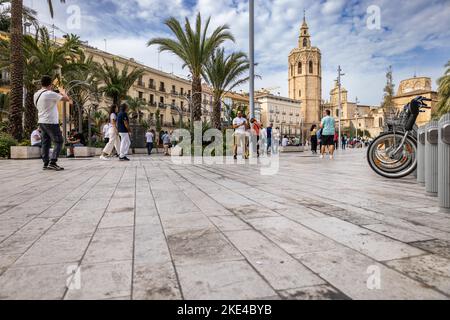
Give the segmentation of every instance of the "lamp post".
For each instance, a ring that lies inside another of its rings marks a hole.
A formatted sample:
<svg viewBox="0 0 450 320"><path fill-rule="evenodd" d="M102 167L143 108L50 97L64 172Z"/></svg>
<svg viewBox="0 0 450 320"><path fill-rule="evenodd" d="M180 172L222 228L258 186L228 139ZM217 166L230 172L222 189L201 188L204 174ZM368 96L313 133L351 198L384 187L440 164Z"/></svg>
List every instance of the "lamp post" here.
<svg viewBox="0 0 450 320"><path fill-rule="evenodd" d="M338 114L339 117L338 120L339 131L338 136L338 144L340 151L342 147L341 133L342 135L341 128L341 115L342 111L341 92L341 76L345 75L342 71L340 64L338 67L338 79L337 77L338 85Z"/></svg>
<svg viewBox="0 0 450 320"><path fill-rule="evenodd" d="M250 66L249 75L249 89L250 111L250 118L255 118L254 99L254 81L255 77L254 48L254 0L249 0L249 62Z"/></svg>

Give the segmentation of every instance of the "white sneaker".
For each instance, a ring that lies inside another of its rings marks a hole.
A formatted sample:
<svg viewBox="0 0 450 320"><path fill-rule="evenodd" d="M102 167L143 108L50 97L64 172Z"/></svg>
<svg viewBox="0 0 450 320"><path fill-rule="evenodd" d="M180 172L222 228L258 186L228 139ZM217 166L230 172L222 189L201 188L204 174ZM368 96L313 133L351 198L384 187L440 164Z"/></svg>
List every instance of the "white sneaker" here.
<svg viewBox="0 0 450 320"><path fill-rule="evenodd" d="M324 155L320 155L320 159L323 159L324 157Z"/></svg>
<svg viewBox="0 0 450 320"><path fill-rule="evenodd" d="M333 160L334 158L334 156L332 155L330 155L330 159Z"/></svg>
<svg viewBox="0 0 450 320"><path fill-rule="evenodd" d="M109 158L108 158L103 155L101 155L100 158L100 160L108 161L111 159Z"/></svg>

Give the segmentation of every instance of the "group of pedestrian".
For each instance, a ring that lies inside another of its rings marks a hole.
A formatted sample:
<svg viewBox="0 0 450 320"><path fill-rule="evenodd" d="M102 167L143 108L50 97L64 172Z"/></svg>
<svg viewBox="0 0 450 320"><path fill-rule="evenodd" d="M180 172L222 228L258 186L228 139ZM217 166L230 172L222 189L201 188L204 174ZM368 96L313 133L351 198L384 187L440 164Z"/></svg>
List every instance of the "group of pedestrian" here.
<svg viewBox="0 0 450 320"><path fill-rule="evenodd" d="M131 160L127 157L131 143L131 133L128 115L127 113L128 105L124 103L120 105L119 111L116 105L112 105L110 109L109 118L109 124L107 134L105 137L106 145L104 148L100 157L101 160L110 160L113 155L113 151L114 149L119 156L119 161L127 161Z"/></svg>
<svg viewBox="0 0 450 320"><path fill-rule="evenodd" d="M267 154L273 154L278 152L278 146L280 142L280 133L279 128L273 128L273 123L270 123L267 128L255 118L251 118L249 122L240 110L237 115L233 120L232 127L234 129L233 140L233 155L234 159L237 159L238 148L242 147L242 157L247 160L249 156L250 141L252 138L256 146L256 153L258 158L262 153ZM272 144L272 140L276 141Z"/></svg>
<svg viewBox="0 0 450 320"><path fill-rule="evenodd" d="M322 160L327 152L328 152L330 159L334 159L334 152L336 148L336 136L335 121L333 117L331 117L331 110L325 110L324 115L321 121L319 129L316 124L312 125L310 132L310 136L311 150L313 154L318 154L317 149L319 146L320 152L320 157Z"/></svg>

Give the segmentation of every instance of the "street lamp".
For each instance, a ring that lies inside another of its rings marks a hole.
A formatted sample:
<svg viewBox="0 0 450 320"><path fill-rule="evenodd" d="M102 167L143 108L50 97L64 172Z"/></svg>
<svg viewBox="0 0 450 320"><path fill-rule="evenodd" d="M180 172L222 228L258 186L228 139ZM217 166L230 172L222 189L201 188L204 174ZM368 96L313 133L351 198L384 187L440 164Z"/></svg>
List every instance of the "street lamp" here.
<svg viewBox="0 0 450 320"><path fill-rule="evenodd" d="M338 67L338 79L337 77L338 85L338 100L339 120L339 127L338 142L339 150L341 150L342 146L341 133L342 135L341 128L341 115L342 111L341 94L341 76L345 75L342 71L340 64Z"/></svg>

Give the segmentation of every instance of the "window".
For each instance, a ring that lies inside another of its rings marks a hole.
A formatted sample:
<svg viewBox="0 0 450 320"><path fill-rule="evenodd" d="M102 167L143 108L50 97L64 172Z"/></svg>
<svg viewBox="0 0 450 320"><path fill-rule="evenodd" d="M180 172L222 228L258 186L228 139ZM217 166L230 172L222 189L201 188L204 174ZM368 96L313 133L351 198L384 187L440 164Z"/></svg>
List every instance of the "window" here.
<svg viewBox="0 0 450 320"><path fill-rule="evenodd" d="M298 65L298 74L302 74L302 62L299 62Z"/></svg>
<svg viewBox="0 0 450 320"><path fill-rule="evenodd" d="M303 47L307 47L307 40L305 37L303 40Z"/></svg>
<svg viewBox="0 0 450 320"><path fill-rule="evenodd" d="M160 103L164 104L164 97L160 97Z"/></svg>
<svg viewBox="0 0 450 320"><path fill-rule="evenodd" d="M143 76L139 76L138 81L138 85L143 86Z"/></svg>
<svg viewBox="0 0 450 320"><path fill-rule="evenodd" d="M181 100L180 105L180 106L182 110L184 106L184 102L182 101Z"/></svg>
<svg viewBox="0 0 450 320"><path fill-rule="evenodd" d="M291 76L295 75L294 74L294 68L291 64L290 70L291 68Z"/></svg>
<svg viewBox="0 0 450 320"><path fill-rule="evenodd" d="M309 73L312 74L313 74L313 62L311 61L309 61Z"/></svg>
<svg viewBox="0 0 450 320"><path fill-rule="evenodd" d="M175 100L172 100L172 106L175 106L175 102L176 104Z"/></svg>
<svg viewBox="0 0 450 320"><path fill-rule="evenodd" d="M150 104L152 104L153 106L154 102L154 95L152 94L150 94Z"/></svg>
<svg viewBox="0 0 450 320"><path fill-rule="evenodd" d="M184 95L184 88L180 88L180 94L183 95Z"/></svg>
<svg viewBox="0 0 450 320"><path fill-rule="evenodd" d="M301 90L299 90L299 97L301 97Z"/></svg>
<svg viewBox="0 0 450 320"><path fill-rule="evenodd" d="M176 92L176 88L175 85L172 85L172 93L175 93Z"/></svg>
<svg viewBox="0 0 450 320"><path fill-rule="evenodd" d="M383 127L383 119L381 118L379 118L379 127Z"/></svg>
<svg viewBox="0 0 450 320"><path fill-rule="evenodd" d="M138 92L138 97L139 99L143 99L143 92Z"/></svg>
<svg viewBox="0 0 450 320"><path fill-rule="evenodd" d="M153 89L155 88L154 81L155 80L151 79L149 81L149 86L152 90Z"/></svg>
<svg viewBox="0 0 450 320"><path fill-rule="evenodd" d="M165 92L165 86L164 82L160 82L160 86L159 90Z"/></svg>
<svg viewBox="0 0 450 320"><path fill-rule="evenodd" d="M339 117L339 111L340 110L336 109L336 117Z"/></svg>

